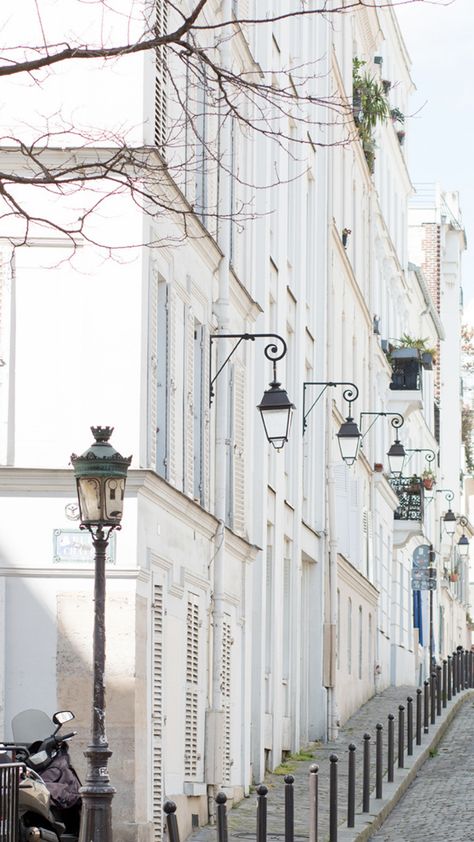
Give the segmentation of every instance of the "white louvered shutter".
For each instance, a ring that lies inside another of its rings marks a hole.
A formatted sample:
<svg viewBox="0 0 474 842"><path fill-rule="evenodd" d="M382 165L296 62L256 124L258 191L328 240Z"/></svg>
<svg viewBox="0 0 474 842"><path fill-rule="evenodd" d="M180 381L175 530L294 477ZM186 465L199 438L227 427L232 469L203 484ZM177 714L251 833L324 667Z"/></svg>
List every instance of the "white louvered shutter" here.
<svg viewBox="0 0 474 842"><path fill-rule="evenodd" d="M205 324L202 328L202 382L201 386L202 392L202 432L201 455L201 505L208 511L210 504L210 416L209 393L210 361L210 350L209 331Z"/></svg>
<svg viewBox="0 0 474 842"><path fill-rule="evenodd" d="M198 749L199 695L199 600L197 596L189 593L187 607L186 654L186 696L185 719L185 776L187 780L193 780L197 778L198 772Z"/></svg>
<svg viewBox="0 0 474 842"><path fill-rule="evenodd" d="M167 137L167 92L168 76L166 47L160 46L155 49L155 132L154 130L155 143L160 152L164 155L164 148ZM168 0L155 0L156 18L155 16L156 33L158 36L166 34L168 21Z"/></svg>
<svg viewBox="0 0 474 842"><path fill-rule="evenodd" d="M163 602L163 585L154 583L153 588L152 623L152 761L153 765L152 776L153 842L161 842L163 835L163 812L162 808L163 800L163 621L164 617Z"/></svg>
<svg viewBox="0 0 474 842"><path fill-rule="evenodd" d="M361 522L358 495L358 481L351 478L348 482L349 510L349 557L352 564L359 568L361 567Z"/></svg>
<svg viewBox="0 0 474 842"><path fill-rule="evenodd" d="M149 380L148 397L148 467L155 468L157 461L158 402L157 385L158 377L158 278L154 275L150 279L149 302L148 314L149 312L148 359Z"/></svg>
<svg viewBox="0 0 474 842"><path fill-rule="evenodd" d="M11 368L10 363L11 306L12 286L12 252L10 248L0 247L0 464L4 465L8 464L8 433L10 408L10 392L9 381Z"/></svg>
<svg viewBox="0 0 474 842"><path fill-rule="evenodd" d="M369 579L373 582L374 570L374 547L373 524L373 515L370 509L367 513L367 574Z"/></svg>
<svg viewBox="0 0 474 842"><path fill-rule="evenodd" d="M224 715L223 763L222 781L224 785L230 785L231 781L231 768L232 764L231 751L231 652L232 640L230 616L226 614L223 624L223 642L222 675L222 700Z"/></svg>
<svg viewBox="0 0 474 842"><path fill-rule="evenodd" d="M349 520L347 515L348 503L348 492L347 469L346 465L335 465L333 468L335 479L336 517L336 529L338 545L338 551L347 558L350 556L349 542Z"/></svg>
<svg viewBox="0 0 474 842"><path fill-rule="evenodd" d="M178 487L177 464L177 449L176 432L179 413L178 403L179 399L177 385L176 361L177 297L175 292L168 283L167 288L167 352L168 396L167 407L168 411L167 440L167 468L166 477L173 487Z"/></svg>
<svg viewBox="0 0 474 842"><path fill-rule="evenodd" d="M245 376L243 366L236 362L234 369L233 432L232 450L233 466L233 513L232 524L234 531L240 535L244 535L246 531L245 514L245 389Z"/></svg>
<svg viewBox="0 0 474 842"><path fill-rule="evenodd" d="M193 312L190 306L186 304L185 308L184 353L184 361L185 373L183 403L183 442L184 446L183 463L184 470L183 483L183 490L185 494L192 498L194 497L194 456L195 452L194 443L195 426L194 421L194 360L195 338L195 324Z"/></svg>

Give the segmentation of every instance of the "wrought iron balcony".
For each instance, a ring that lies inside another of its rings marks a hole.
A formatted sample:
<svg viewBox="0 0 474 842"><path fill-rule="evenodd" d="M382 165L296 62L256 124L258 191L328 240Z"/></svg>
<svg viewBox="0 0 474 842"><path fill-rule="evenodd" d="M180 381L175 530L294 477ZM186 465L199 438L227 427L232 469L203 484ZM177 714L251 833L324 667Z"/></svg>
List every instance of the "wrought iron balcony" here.
<svg viewBox="0 0 474 842"><path fill-rule="evenodd" d="M408 348L403 348L392 351L392 380L390 386L390 390L410 390L408 391L421 390L422 385L420 352L416 349Z"/></svg>
<svg viewBox="0 0 474 842"><path fill-rule="evenodd" d="M417 478L416 480L412 478L401 477L399 478L391 478L390 483L399 500L399 506L394 513L394 520L405 521L422 522L424 509L423 504L424 500L421 479Z"/></svg>

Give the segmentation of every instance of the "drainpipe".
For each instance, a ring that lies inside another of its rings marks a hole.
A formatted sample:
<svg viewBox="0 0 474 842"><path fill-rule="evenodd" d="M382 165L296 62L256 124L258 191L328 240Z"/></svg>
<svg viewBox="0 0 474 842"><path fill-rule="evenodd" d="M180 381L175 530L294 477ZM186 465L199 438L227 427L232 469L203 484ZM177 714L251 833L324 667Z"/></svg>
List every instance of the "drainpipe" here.
<svg viewBox="0 0 474 842"><path fill-rule="evenodd" d="M212 651L210 711L208 713L206 745L206 779L208 783L208 810L211 823L215 821L215 796L222 784L223 770L223 756L224 718L222 693L223 671L223 634L226 543L225 539L228 439L228 411L226 368L215 385L215 473L214 512L218 522L214 542L211 617ZM229 333L230 285L230 241L231 223L230 219L231 177L229 164L231 157L231 119L227 118L221 128L221 157L223 161L219 179L218 216L218 230L217 241L222 254L218 271L218 299L214 306L218 333ZM227 358L228 340L216 342L216 372ZM220 60L223 67L230 67L230 40L224 38L220 48ZM221 6L222 20L231 20L231 0L224 0Z"/></svg>

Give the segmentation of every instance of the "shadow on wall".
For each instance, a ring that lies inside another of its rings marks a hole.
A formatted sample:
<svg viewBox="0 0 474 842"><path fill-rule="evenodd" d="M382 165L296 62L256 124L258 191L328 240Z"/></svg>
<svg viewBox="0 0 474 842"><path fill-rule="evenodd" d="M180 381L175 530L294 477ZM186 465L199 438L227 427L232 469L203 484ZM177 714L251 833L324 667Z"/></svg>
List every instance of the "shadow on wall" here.
<svg viewBox="0 0 474 842"><path fill-rule="evenodd" d="M83 753L90 741L92 686L93 591L84 589L84 580L69 579L72 570L67 572L71 590L65 591L65 578L43 576L26 578L16 575L4 577L5 618L5 738L11 737L11 718L25 708L40 708L50 715L57 709L71 709L75 714L74 729L79 733L70 743L72 760L81 779L85 780L86 762ZM113 822L122 842L134 842L142 837L147 814L147 786L135 786L138 773L145 779L148 728L146 694L146 601L135 596L134 588L127 591L109 593L106 604L106 713L107 735L113 754L109 762L111 783L117 791L113 801ZM4 563L0 556L0 564L5 567L14 567Z"/></svg>

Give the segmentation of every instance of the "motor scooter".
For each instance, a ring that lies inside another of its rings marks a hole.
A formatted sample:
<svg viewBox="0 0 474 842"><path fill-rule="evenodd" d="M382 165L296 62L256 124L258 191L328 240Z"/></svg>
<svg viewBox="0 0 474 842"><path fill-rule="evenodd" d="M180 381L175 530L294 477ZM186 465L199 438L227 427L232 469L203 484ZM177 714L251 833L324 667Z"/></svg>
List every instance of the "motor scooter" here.
<svg viewBox="0 0 474 842"><path fill-rule="evenodd" d="M60 711L55 713L51 720L43 711L27 710L12 719L13 743L2 743L1 750L11 755L11 759L25 764L25 771L20 780L18 799L19 813L19 842L33 842L40 839L46 842L78 842L81 805L80 789L81 783L70 761L67 742L77 733L58 734L62 725L74 718L72 711ZM51 734L53 723L57 727Z"/></svg>

